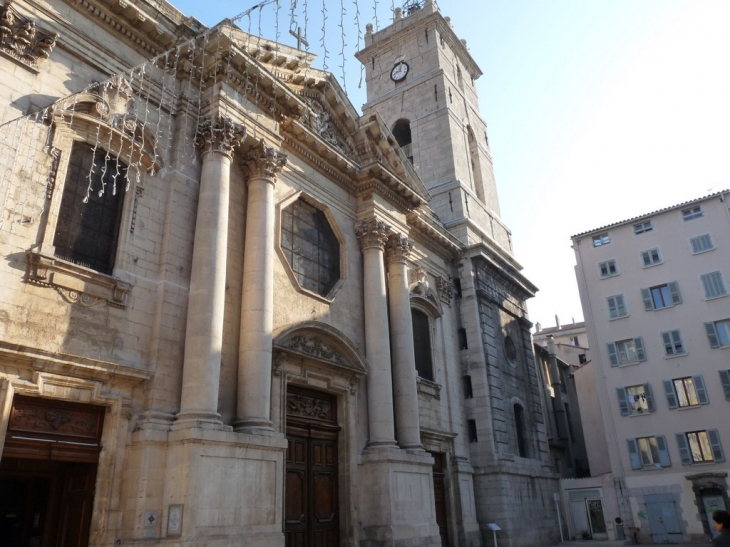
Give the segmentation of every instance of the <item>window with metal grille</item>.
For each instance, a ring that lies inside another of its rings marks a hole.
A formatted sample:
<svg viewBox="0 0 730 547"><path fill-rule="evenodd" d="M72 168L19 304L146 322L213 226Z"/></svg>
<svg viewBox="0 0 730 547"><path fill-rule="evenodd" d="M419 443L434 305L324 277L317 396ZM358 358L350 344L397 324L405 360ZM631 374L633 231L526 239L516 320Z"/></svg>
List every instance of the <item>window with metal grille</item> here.
<svg viewBox="0 0 730 547"><path fill-rule="evenodd" d="M331 291L340 278L340 261L339 242L324 212L300 198L282 210L281 229L281 249L289 264L297 280L303 289L325 296Z"/></svg>
<svg viewBox="0 0 730 547"><path fill-rule="evenodd" d="M55 255L60 258L110 275L113 271L126 184L126 165L107 155L105 151L81 142L75 142L72 146L53 244L55 248Z"/></svg>

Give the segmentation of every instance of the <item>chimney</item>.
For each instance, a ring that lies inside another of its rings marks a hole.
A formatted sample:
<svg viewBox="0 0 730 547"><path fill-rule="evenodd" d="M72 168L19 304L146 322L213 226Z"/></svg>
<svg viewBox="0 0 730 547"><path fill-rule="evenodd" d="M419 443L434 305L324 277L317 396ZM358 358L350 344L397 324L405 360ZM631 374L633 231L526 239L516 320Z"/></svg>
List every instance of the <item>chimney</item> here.
<svg viewBox="0 0 730 547"><path fill-rule="evenodd" d="M556 313L555 317L555 321L557 329L560 329L561 327L558 315Z"/></svg>

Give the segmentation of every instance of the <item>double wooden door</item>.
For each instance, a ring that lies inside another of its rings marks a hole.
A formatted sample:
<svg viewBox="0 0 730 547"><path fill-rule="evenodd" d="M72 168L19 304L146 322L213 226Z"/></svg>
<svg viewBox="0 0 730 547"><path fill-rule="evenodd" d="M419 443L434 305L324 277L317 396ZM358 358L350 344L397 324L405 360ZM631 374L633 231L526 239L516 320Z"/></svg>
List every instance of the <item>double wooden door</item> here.
<svg viewBox="0 0 730 547"><path fill-rule="evenodd" d="M334 423L334 401L330 401L332 413L303 413L296 410L317 408L317 399L320 403L325 394L309 393L299 390L293 399L288 393L286 473L285 484L285 529L286 547L339 547L338 453L337 446L339 428ZM316 400L314 404L310 404L309 398ZM294 398L297 404L292 404Z"/></svg>

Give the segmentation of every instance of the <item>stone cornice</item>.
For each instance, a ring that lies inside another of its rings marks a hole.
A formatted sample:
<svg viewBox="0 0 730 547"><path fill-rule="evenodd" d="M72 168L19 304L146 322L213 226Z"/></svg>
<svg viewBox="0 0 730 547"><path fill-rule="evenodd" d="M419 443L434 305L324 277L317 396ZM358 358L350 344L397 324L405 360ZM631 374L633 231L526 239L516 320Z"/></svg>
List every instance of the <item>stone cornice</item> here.
<svg viewBox="0 0 730 547"><path fill-rule="evenodd" d="M452 259L460 256L463 248L460 242L444 228L438 221L429 217L427 211L428 210L421 209L407 213L407 220L409 225L413 228L409 235L413 238L424 244L441 255Z"/></svg>
<svg viewBox="0 0 730 547"><path fill-rule="evenodd" d="M484 242L469 246L465 250L465 256L474 259L480 259L490 265L495 277L501 278L504 282L509 284L522 293L518 296L523 300L534 297L538 288L516 269L514 265L507 261Z"/></svg>

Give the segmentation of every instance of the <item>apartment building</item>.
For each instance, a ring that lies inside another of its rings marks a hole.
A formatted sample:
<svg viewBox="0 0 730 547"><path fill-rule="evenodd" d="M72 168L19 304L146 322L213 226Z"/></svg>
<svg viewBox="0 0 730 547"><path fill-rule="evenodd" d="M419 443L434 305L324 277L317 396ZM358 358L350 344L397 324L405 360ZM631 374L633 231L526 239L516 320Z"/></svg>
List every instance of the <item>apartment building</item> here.
<svg viewBox="0 0 730 547"><path fill-rule="evenodd" d="M535 331L533 334L533 342L543 348L547 348L550 337L554 340L555 346L555 351L558 358L571 365L580 366L586 363L590 358L588 350L588 340L586 331L585 322L576 322L574 318L570 324L561 324L559 317L556 314L555 319L556 325L553 327L543 327L539 321L535 325Z"/></svg>
<svg viewBox="0 0 730 547"><path fill-rule="evenodd" d="M619 498L619 516L641 542L670 543L706 540L714 531L709 516L715 509L729 507L726 451L730 449L730 304L728 289L730 278L730 215L727 190L573 236L572 240L577 260L576 272L597 386L597 397L606 430L606 446Z"/></svg>

